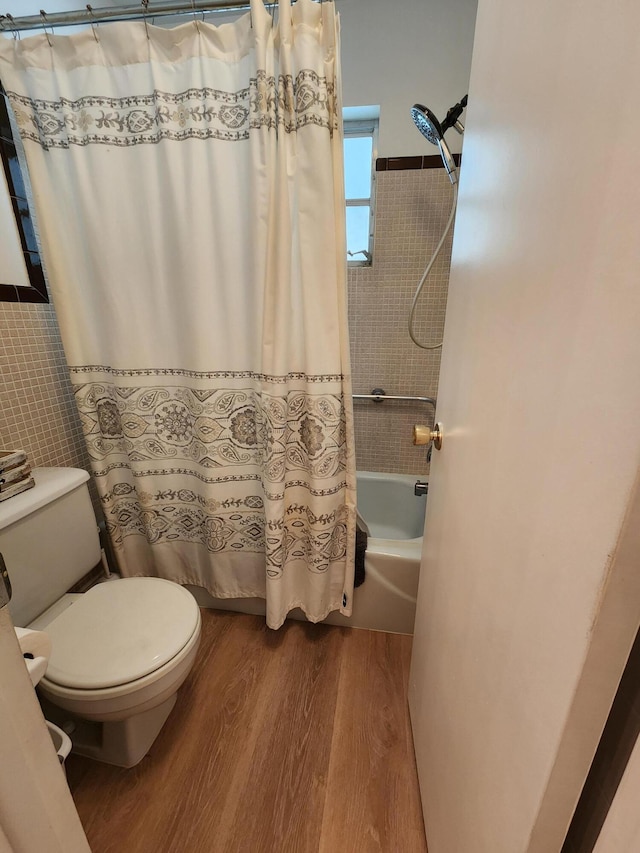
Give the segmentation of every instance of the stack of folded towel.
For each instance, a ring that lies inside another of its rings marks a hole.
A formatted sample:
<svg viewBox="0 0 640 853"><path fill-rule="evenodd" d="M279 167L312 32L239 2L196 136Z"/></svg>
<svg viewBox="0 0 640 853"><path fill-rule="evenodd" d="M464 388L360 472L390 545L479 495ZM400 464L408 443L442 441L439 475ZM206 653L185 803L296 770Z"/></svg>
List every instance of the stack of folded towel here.
<svg viewBox="0 0 640 853"><path fill-rule="evenodd" d="M35 482L31 474L31 467L27 460L27 454L21 450L13 451L0 451L0 501L5 500L34 486Z"/></svg>

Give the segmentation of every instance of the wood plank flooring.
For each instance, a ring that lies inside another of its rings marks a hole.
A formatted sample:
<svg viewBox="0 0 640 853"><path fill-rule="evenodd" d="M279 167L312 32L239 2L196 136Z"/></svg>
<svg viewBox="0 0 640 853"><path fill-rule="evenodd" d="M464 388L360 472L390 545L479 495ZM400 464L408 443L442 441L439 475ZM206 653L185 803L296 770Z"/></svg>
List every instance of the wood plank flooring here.
<svg viewBox="0 0 640 853"><path fill-rule="evenodd" d="M203 609L203 632L197 663L179 695L175 709L149 753L137 767L127 771L71 755L67 763L69 783L93 853L379 853L425 853L426 847L406 701L411 637L290 621L277 633L266 628L262 617Z"/></svg>

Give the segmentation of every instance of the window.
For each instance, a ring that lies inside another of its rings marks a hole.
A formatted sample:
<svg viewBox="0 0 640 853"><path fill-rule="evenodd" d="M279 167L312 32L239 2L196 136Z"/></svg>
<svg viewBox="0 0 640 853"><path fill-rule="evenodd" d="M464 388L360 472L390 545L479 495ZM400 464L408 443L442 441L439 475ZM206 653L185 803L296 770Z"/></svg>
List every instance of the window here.
<svg viewBox="0 0 640 853"><path fill-rule="evenodd" d="M377 117L368 118L350 117L354 113L372 108L345 108L344 113L344 148L348 263L356 265L370 265L372 260L374 205L374 166L377 144L377 133L378 121Z"/></svg>
<svg viewBox="0 0 640 853"><path fill-rule="evenodd" d="M0 301L25 302L49 302L37 244L27 198L24 179L14 140L5 96L0 93L0 161L2 166L0 176Z"/></svg>

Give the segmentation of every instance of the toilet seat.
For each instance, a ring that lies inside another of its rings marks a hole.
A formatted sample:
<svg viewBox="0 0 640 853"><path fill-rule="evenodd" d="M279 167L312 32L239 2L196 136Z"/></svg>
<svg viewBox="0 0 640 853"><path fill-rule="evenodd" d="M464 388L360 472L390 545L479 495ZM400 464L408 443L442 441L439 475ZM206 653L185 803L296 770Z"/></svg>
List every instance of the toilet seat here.
<svg viewBox="0 0 640 853"><path fill-rule="evenodd" d="M201 622L200 611L196 604L197 621L192 635L185 646L173 658L156 670L132 682L101 689L81 689L59 685L45 677L39 682L38 691L50 714L62 725L67 721L80 721L80 729L74 731L74 749L80 754L123 767L131 767L138 763L147 753L175 704L177 692L194 666L200 642ZM98 724L100 729L86 728ZM80 740L77 733L82 732Z"/></svg>
<svg viewBox="0 0 640 853"><path fill-rule="evenodd" d="M193 639L200 624L199 609L192 595L179 585L163 579L146 577L121 579L95 586L79 597L77 601L54 619L46 628L52 642L52 652L45 679L50 690L60 688L62 692L89 691L121 692L116 688L153 681L153 673L167 667Z"/></svg>
<svg viewBox="0 0 640 853"><path fill-rule="evenodd" d="M133 682L102 689L81 689L62 686L48 679L46 674L38 685L38 692L59 707L71 712L82 718L103 721L124 719L128 716L154 706L177 691L189 673L195 661L200 639L200 614L198 610L198 623L188 643L173 659L157 670Z"/></svg>

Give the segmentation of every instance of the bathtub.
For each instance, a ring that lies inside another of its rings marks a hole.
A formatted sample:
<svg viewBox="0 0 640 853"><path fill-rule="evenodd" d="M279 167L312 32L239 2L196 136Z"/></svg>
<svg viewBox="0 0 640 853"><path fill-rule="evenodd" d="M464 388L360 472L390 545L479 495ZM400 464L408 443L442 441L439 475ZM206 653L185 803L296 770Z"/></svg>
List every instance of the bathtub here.
<svg viewBox="0 0 640 853"><path fill-rule="evenodd" d="M418 479L425 481L426 477L372 472L358 472L357 479L358 508L370 531L365 561L365 583L354 590L353 611L350 619L334 611L325 621L329 624L342 625L398 633L413 634L426 503L426 496L418 497L414 496L414 485Z"/></svg>
<svg viewBox="0 0 640 853"><path fill-rule="evenodd" d="M335 611L323 621L329 624L407 634L413 634L426 502L426 496L416 498L414 491L415 480L427 478L408 475L368 472L358 472L357 479L358 510L371 530L365 560L365 582L354 590L352 617L346 617ZM264 600L255 598L216 599L202 588L189 586L200 606L264 615L265 611ZM297 609L290 611L288 618L306 620L303 612Z"/></svg>

